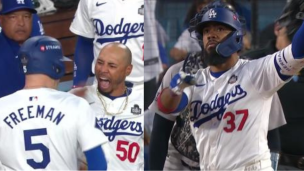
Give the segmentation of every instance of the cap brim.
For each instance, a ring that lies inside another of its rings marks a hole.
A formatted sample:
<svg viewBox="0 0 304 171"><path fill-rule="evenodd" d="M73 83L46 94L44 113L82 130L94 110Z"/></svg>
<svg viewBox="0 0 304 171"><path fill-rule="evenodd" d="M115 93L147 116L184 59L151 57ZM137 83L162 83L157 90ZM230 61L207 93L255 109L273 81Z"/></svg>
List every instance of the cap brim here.
<svg viewBox="0 0 304 171"><path fill-rule="evenodd" d="M19 10L28 10L33 13L36 14L37 12L34 8L26 7L15 7L17 8L12 8L8 10L5 11L1 11L1 14L6 14Z"/></svg>

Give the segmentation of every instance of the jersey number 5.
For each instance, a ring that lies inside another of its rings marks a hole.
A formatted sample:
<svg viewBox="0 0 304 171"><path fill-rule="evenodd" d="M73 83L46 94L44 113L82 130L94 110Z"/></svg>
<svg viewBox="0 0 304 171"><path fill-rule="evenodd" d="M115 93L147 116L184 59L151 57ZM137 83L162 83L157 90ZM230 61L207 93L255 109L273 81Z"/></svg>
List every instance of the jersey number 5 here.
<svg viewBox="0 0 304 171"><path fill-rule="evenodd" d="M24 130L24 136L25 150L27 151L36 150L40 150L42 153L42 160L41 162L37 162L33 159L27 159L27 163L33 168L36 169L43 169L47 167L47 166L50 162L50 157L49 150L44 144L40 143L32 143L32 137L37 136L47 135L47 131L46 128L41 128L43 129L36 129L28 130Z"/></svg>
<svg viewBox="0 0 304 171"><path fill-rule="evenodd" d="M227 127L224 127L224 131L228 133L230 133L234 131L236 127L235 120L235 119L238 115L242 115L242 118L240 124L237 129L237 131L241 131L242 130L245 123L248 117L248 109L243 109L245 110L239 110L235 112L235 114L231 113L233 112L228 112L224 114L223 118L225 119L228 118L227 120L227 124L231 126Z"/></svg>
<svg viewBox="0 0 304 171"><path fill-rule="evenodd" d="M118 154L115 155L122 161L125 161L127 158L129 161L129 162L133 163L135 162L139 152L140 148L141 147L137 144L139 143L134 142L130 144L129 143L128 141L118 140L117 144L117 148L116 150L122 153L122 155Z"/></svg>

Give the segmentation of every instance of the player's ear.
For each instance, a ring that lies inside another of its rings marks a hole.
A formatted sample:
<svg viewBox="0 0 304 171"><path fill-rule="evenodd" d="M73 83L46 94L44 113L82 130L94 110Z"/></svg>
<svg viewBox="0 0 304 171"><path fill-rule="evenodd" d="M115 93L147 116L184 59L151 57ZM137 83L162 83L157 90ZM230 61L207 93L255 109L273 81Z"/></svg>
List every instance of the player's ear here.
<svg viewBox="0 0 304 171"><path fill-rule="evenodd" d="M127 66L126 71L126 76L130 75L131 71L132 71L133 65L131 64Z"/></svg>

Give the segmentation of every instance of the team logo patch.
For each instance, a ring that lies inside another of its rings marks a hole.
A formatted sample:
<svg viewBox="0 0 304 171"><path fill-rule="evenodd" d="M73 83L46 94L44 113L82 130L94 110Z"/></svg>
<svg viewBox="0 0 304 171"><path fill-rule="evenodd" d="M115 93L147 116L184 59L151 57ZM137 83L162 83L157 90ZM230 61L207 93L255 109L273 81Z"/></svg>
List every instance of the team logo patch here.
<svg viewBox="0 0 304 171"><path fill-rule="evenodd" d="M236 75L232 75L228 81L229 84L232 84L236 82L238 77Z"/></svg>
<svg viewBox="0 0 304 171"><path fill-rule="evenodd" d="M207 17L212 18L216 18L217 14L215 10L214 9L210 9L209 12L209 16Z"/></svg>
<svg viewBox="0 0 304 171"><path fill-rule="evenodd" d="M141 108L140 110L139 105L135 104L134 107L131 108L131 113L135 114L133 115L137 115L141 114Z"/></svg>
<svg viewBox="0 0 304 171"><path fill-rule="evenodd" d="M142 5L138 10L138 14L143 15L144 15L144 5Z"/></svg>

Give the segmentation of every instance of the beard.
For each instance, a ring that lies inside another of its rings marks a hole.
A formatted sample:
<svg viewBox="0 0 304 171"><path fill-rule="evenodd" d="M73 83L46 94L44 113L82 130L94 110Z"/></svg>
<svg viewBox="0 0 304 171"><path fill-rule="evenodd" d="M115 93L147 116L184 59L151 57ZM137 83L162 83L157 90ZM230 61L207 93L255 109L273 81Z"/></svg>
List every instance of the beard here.
<svg viewBox="0 0 304 171"><path fill-rule="evenodd" d="M220 65L226 62L230 57L225 57L221 55L216 52L216 47L212 48L210 48L210 52L207 52L207 50L203 50L204 52L203 59L204 63L205 63L210 66L215 66Z"/></svg>

